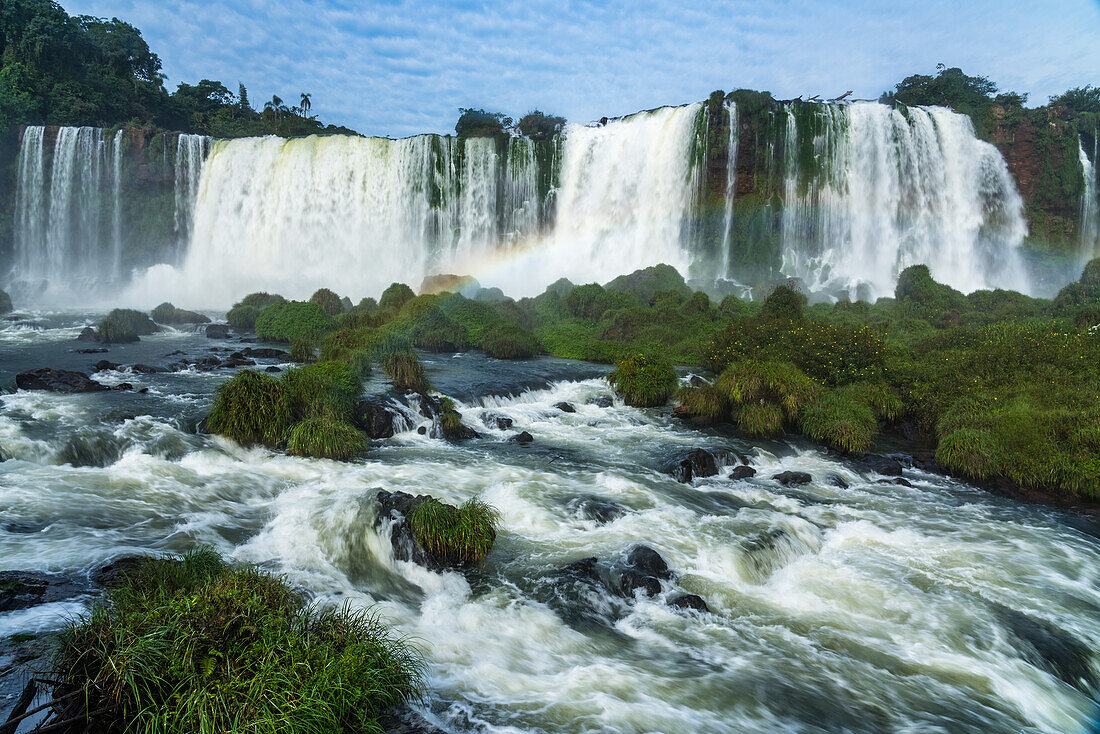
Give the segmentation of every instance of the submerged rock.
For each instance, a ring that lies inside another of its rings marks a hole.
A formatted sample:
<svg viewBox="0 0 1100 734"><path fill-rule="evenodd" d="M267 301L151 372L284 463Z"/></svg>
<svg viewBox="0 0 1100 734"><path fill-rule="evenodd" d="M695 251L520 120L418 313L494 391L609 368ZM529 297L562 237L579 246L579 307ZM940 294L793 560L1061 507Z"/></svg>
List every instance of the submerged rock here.
<svg viewBox="0 0 1100 734"><path fill-rule="evenodd" d="M229 326L225 324L210 324L205 327L204 333L207 338L220 339L229 339Z"/></svg>
<svg viewBox="0 0 1100 734"><path fill-rule="evenodd" d="M599 524L607 524L626 514L626 508L616 502L592 495L582 495L571 499L566 503L566 507L582 516Z"/></svg>
<svg viewBox="0 0 1100 734"><path fill-rule="evenodd" d="M652 597L661 594L661 580L672 580L672 575L666 562L654 548L643 545L636 545L629 552L622 566L617 589L623 596L632 597L639 590Z"/></svg>
<svg viewBox="0 0 1100 734"><path fill-rule="evenodd" d="M900 461L893 457L874 454L867 454L851 460L863 469L871 471L884 476L900 476L903 472L903 466Z"/></svg>
<svg viewBox="0 0 1100 734"><path fill-rule="evenodd" d="M771 477L772 479L785 486L789 486L806 484L811 482L812 478L810 474L804 472L792 471L785 471Z"/></svg>
<svg viewBox="0 0 1100 734"><path fill-rule="evenodd" d="M576 409L572 404L568 402L563 401L558 403L553 406L562 412L569 413L576 413Z"/></svg>
<svg viewBox="0 0 1100 734"><path fill-rule="evenodd" d="M509 417L493 413L484 413L482 419L484 424L488 427L500 430L505 430L512 427L513 423L513 419Z"/></svg>
<svg viewBox="0 0 1100 734"><path fill-rule="evenodd" d="M609 408L613 406L614 402L610 396L600 396L587 401L587 404L602 408Z"/></svg>
<svg viewBox="0 0 1100 734"><path fill-rule="evenodd" d="M0 612L23 609L46 603L66 600L78 595L87 589L76 580L60 575L16 570L0 572Z"/></svg>
<svg viewBox="0 0 1100 734"><path fill-rule="evenodd" d="M1091 650L1087 644L1049 623L1002 605L994 605L994 612L1001 623L1011 631L1018 641L1017 648L1025 660L1083 692L1089 693L1100 681L1091 664Z"/></svg>
<svg viewBox="0 0 1100 734"><path fill-rule="evenodd" d="M828 483L833 486L842 489L848 489L850 485L841 476L834 474L830 474L827 479Z"/></svg>
<svg viewBox="0 0 1100 734"><path fill-rule="evenodd" d="M89 342L99 342L100 340L99 336L95 329L91 327L84 327L78 336L76 341Z"/></svg>
<svg viewBox="0 0 1100 734"><path fill-rule="evenodd" d="M728 477L732 480L741 480L750 478L756 475L756 469L746 465L742 465L734 468Z"/></svg>
<svg viewBox="0 0 1100 734"><path fill-rule="evenodd" d="M275 348L257 348L247 347L244 349L232 353L230 358L244 359L248 358L257 359L278 359L289 360L289 354L287 351Z"/></svg>
<svg viewBox="0 0 1100 734"><path fill-rule="evenodd" d="M694 479L714 476L718 474L716 457L708 450L697 448L676 455L662 466L662 471L672 475L678 482L689 483Z"/></svg>
<svg viewBox="0 0 1100 734"><path fill-rule="evenodd" d="M510 441L523 444L532 443L534 440L533 436L527 431L523 431L507 439Z"/></svg>
<svg viewBox="0 0 1100 734"><path fill-rule="evenodd" d="M682 593L672 597L667 601L670 607L700 611L709 612L709 608L703 599L697 595L688 593Z"/></svg>
<svg viewBox="0 0 1100 734"><path fill-rule="evenodd" d="M108 387L92 379L86 374L80 372L61 370L55 370L51 368L43 368L21 373L16 376L16 383L18 388L28 390L40 390L63 393L80 393L106 391Z"/></svg>

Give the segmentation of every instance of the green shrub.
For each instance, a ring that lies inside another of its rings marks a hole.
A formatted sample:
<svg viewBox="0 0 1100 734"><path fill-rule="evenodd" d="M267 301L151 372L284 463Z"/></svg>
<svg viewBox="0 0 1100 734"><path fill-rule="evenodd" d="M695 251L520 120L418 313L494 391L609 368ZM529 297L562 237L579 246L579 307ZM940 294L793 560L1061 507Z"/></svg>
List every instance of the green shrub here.
<svg viewBox="0 0 1100 734"><path fill-rule="evenodd" d="M471 344L482 347L481 340L487 331L500 325L503 321L496 306L459 297L446 302L445 311L451 320L465 329Z"/></svg>
<svg viewBox="0 0 1100 734"><path fill-rule="evenodd" d="M620 291L608 291L596 283L576 287L569 291L562 301L562 306L568 315L577 318L598 319L607 311L611 309L628 307L637 303L637 299L628 292Z"/></svg>
<svg viewBox="0 0 1100 734"><path fill-rule="evenodd" d="M432 352L450 352L463 351L469 348L469 340L465 329L454 322L438 310L433 310L416 319L409 333L413 346Z"/></svg>
<svg viewBox="0 0 1100 734"><path fill-rule="evenodd" d="M312 343L305 341L295 341L291 346L289 353L289 357L290 361L300 364L308 364L316 361L315 348Z"/></svg>
<svg viewBox="0 0 1100 734"><path fill-rule="evenodd" d="M291 402L282 382L268 374L252 370L242 370L218 387L213 406L206 420L206 427L210 432L224 436L244 446L261 445L276 447L284 442L295 420Z"/></svg>
<svg viewBox="0 0 1100 734"><path fill-rule="evenodd" d="M895 295L898 305L910 312L923 318L929 318L952 312L959 313L965 312L968 306L967 299L962 293L935 281L926 265L912 265L901 272L895 290Z"/></svg>
<svg viewBox="0 0 1100 734"><path fill-rule="evenodd" d="M799 291L789 285L779 285L765 298L760 314L761 318L769 320L800 321L804 316L804 311L807 301L807 297Z"/></svg>
<svg viewBox="0 0 1100 734"><path fill-rule="evenodd" d="M618 361L615 369L606 378L620 395L621 394L628 405L639 407L652 407L664 404L676 389L677 379L675 371L669 362L660 356L639 354L626 357Z"/></svg>
<svg viewBox="0 0 1100 734"><path fill-rule="evenodd" d="M298 456L348 461L363 455L368 451L369 444L365 435L349 423L327 415L307 418L299 423L291 432L287 444L287 452Z"/></svg>
<svg viewBox="0 0 1100 734"><path fill-rule="evenodd" d="M351 421L354 409L363 389L362 379L349 365L333 362L321 362L314 364L289 369L282 374L281 380L296 420L325 416L342 421Z"/></svg>
<svg viewBox="0 0 1100 734"><path fill-rule="evenodd" d="M420 658L373 615L347 606L330 610L313 607L283 579L252 567L232 568L210 549L199 549L180 558L146 559L101 597L60 636L53 663L56 692L81 691L66 707L64 717L76 717L88 731L121 731L181 734L195 732L341 732L382 731L376 719L394 706L417 698L423 688Z"/></svg>
<svg viewBox="0 0 1100 734"><path fill-rule="evenodd" d="M250 331L254 330L256 320L261 310L254 306L238 304L231 309L227 314L227 322L235 329L245 331Z"/></svg>
<svg viewBox="0 0 1100 734"><path fill-rule="evenodd" d="M321 307L324 312L331 316L344 313L344 307L339 296L334 292L326 288L322 288L313 293L309 301Z"/></svg>
<svg viewBox="0 0 1100 734"><path fill-rule="evenodd" d="M1001 469L1003 462L1003 450L996 437L989 430L959 429L949 433L938 441L936 452L936 460L948 470L973 479L983 480L996 475Z"/></svg>
<svg viewBox="0 0 1100 734"><path fill-rule="evenodd" d="M799 418L799 428L803 434L844 452L864 452L871 448L878 430L877 422L871 409L857 399L854 395L836 390L820 392L801 412Z"/></svg>
<svg viewBox="0 0 1100 734"><path fill-rule="evenodd" d="M359 376L365 378L370 375L372 366L371 353L366 349L337 348L328 350L323 357L324 361L338 362L349 366Z"/></svg>
<svg viewBox="0 0 1100 734"><path fill-rule="evenodd" d="M393 283L383 291L379 301L379 307L384 310L390 310L397 311L401 309L404 304L413 299L416 295L409 286L401 283Z"/></svg>
<svg viewBox="0 0 1100 734"><path fill-rule="evenodd" d="M287 300L278 294L269 294L265 292L257 292L245 296L236 306L247 306L262 310L268 306L280 303L283 303Z"/></svg>
<svg viewBox="0 0 1100 734"><path fill-rule="evenodd" d="M784 427L794 423L802 411L816 396L821 388L791 362L769 362L754 360L745 360L732 365L722 372L714 384L731 400L733 422L745 432L754 435L774 435L780 433Z"/></svg>
<svg viewBox="0 0 1100 734"><path fill-rule="evenodd" d="M255 326L257 335L263 339L292 343L302 341L316 343L327 333L335 328L335 322L315 303L293 301L273 304L264 308L256 319Z"/></svg>
<svg viewBox="0 0 1100 734"><path fill-rule="evenodd" d="M625 291L634 295L643 302L652 302L656 294L662 292L676 292L684 296L691 296L691 288L687 286L682 275L672 266L665 264L660 264L638 270L630 274L617 277L603 286L608 291Z"/></svg>
<svg viewBox="0 0 1100 734"><path fill-rule="evenodd" d="M1084 267L1080 281L1083 284L1087 286L1100 286L1100 258L1096 258L1089 261Z"/></svg>
<svg viewBox="0 0 1100 734"><path fill-rule="evenodd" d="M192 324L209 323L210 319L204 315L199 313L178 308L169 302L165 302L153 309L150 315L155 322L163 324L177 325L182 324Z"/></svg>
<svg viewBox="0 0 1100 734"><path fill-rule="evenodd" d="M373 298L369 297L365 297L357 304L353 310L369 314L373 313L379 309L379 303Z"/></svg>
<svg viewBox="0 0 1100 734"><path fill-rule="evenodd" d="M728 420L731 416L732 405L728 394L715 384L696 386L686 386L680 389L677 395L677 399L682 410L691 416L700 417L712 421Z"/></svg>
<svg viewBox="0 0 1100 734"><path fill-rule="evenodd" d="M481 347L488 356L499 359L526 359L536 356L541 349L538 341L533 334L516 325L505 322L500 322L487 330L481 338Z"/></svg>
<svg viewBox="0 0 1100 734"><path fill-rule="evenodd" d="M447 505L433 498L418 505L410 517L411 528L417 543L428 552L450 565L480 564L491 550L495 541L500 521L500 514L495 508L473 497L458 508Z"/></svg>
<svg viewBox="0 0 1100 734"><path fill-rule="evenodd" d="M138 341L139 336L152 334L158 331L156 324L144 313L131 309L115 309L97 324L97 331L102 341L114 343L121 343Z"/></svg>

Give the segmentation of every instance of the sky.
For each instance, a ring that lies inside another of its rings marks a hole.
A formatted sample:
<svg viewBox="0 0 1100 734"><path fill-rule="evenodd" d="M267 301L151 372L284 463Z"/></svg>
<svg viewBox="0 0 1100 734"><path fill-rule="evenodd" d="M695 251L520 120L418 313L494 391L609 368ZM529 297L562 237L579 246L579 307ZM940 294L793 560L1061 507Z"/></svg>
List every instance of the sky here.
<svg viewBox="0 0 1100 734"><path fill-rule="evenodd" d="M852 89L854 98L875 98L909 74L934 74L938 62L993 79L1002 89L1029 93L1032 106L1067 88L1100 83L1100 0L926 0L911 2L810 0L681 2L542 0L503 3L456 0L351 2L347 0L59 0L68 13L120 18L137 26L163 63L169 89L204 78L220 80L234 92L241 81L257 109L275 93L292 105L307 91L319 118L372 135L401 136L425 132L451 133L460 107L480 107L517 116L536 108L581 122L705 98L712 90L746 88L770 91L778 98L834 97Z"/></svg>

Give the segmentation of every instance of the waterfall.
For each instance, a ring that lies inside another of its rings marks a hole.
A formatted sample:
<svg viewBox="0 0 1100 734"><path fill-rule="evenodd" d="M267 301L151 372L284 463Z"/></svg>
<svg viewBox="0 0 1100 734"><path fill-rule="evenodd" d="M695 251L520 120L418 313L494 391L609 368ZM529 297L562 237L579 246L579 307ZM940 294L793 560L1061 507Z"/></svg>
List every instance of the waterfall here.
<svg viewBox="0 0 1100 734"><path fill-rule="evenodd" d="M726 102L725 107L728 118L729 133L727 147L726 187L725 192L725 213L723 227L723 237L721 245L722 261L721 269L718 275L722 278L728 278L730 274L730 255L733 221L734 203L736 196L737 157L739 138L739 123L737 107L735 102L731 100Z"/></svg>
<svg viewBox="0 0 1100 734"><path fill-rule="evenodd" d="M784 156L783 273L801 278L812 290L844 290L861 297L891 295L898 272L911 264L928 263L935 278L965 292L996 287L1028 290L1018 250L1026 234L1022 201L1003 158L994 146L976 138L969 118L940 107L899 110L876 103L859 102L848 105L822 105L816 113L813 140L800 140L795 108L788 106ZM807 167L807 151L813 152Z"/></svg>
<svg viewBox="0 0 1100 734"><path fill-rule="evenodd" d="M112 191L113 205L112 228L112 261L111 272L117 275L122 272L122 253L123 241L122 218L122 162L123 144L126 134L125 129L121 129L116 132L112 145Z"/></svg>
<svg viewBox="0 0 1100 734"><path fill-rule="evenodd" d="M206 136L189 134L180 134L177 139L175 167L175 230L182 250L189 241L194 205L197 196L202 167L211 147L212 139ZM181 251L178 256L183 256Z"/></svg>
<svg viewBox="0 0 1100 734"><path fill-rule="evenodd" d="M1093 152L1091 160L1087 153L1084 141L1079 139L1079 155L1083 176L1080 219L1081 223L1081 256L1082 264L1100 255L1100 189L1097 185L1097 163L1100 150L1100 135L1094 134L1093 141Z"/></svg>
<svg viewBox="0 0 1100 734"><path fill-rule="evenodd" d="M11 277L29 278L38 270L36 260L37 250L45 242L48 202L45 181L45 164L44 127L32 126L25 129L17 163L17 179L14 230L14 260L16 265Z"/></svg>

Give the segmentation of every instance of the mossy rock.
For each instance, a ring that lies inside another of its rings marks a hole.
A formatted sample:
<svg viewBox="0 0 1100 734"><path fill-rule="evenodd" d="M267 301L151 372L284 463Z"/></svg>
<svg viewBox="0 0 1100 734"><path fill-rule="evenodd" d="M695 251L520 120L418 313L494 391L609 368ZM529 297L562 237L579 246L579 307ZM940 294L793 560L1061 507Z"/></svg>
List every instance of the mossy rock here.
<svg viewBox="0 0 1100 734"><path fill-rule="evenodd" d="M410 518L412 534L418 544L444 566L460 566L481 564L495 543L500 521L500 514L494 507L477 499L470 499L457 508L434 499L430 499L417 505Z"/></svg>
<svg viewBox="0 0 1100 734"><path fill-rule="evenodd" d="M203 314L178 308L169 302L165 302L153 309L150 315L155 322L162 324L174 325L210 323L211 319Z"/></svg>
<svg viewBox="0 0 1100 734"><path fill-rule="evenodd" d="M97 324L96 330L101 341L112 343L138 342L140 336L156 333L159 329L149 316L139 311L131 309L115 309Z"/></svg>
<svg viewBox="0 0 1100 734"><path fill-rule="evenodd" d="M316 303L291 301L269 305L262 310L256 319L255 326L256 333L260 338L276 341L292 343L297 342L308 342L315 343L336 327L335 321Z"/></svg>
<svg viewBox="0 0 1100 734"><path fill-rule="evenodd" d="M664 263L638 270L630 274L617 277L603 286L607 290L625 291L633 294L643 301L652 302L654 296L660 292L675 292L685 296L691 296L691 289L686 283L682 275L671 266Z"/></svg>
<svg viewBox="0 0 1100 734"><path fill-rule="evenodd" d="M291 399L282 381L268 374L252 370L244 370L236 374L217 389L213 406L206 419L206 427L210 432L224 436L244 446L263 445L274 448L282 445L294 424L295 418Z"/></svg>
<svg viewBox="0 0 1100 734"><path fill-rule="evenodd" d="M668 361L659 356L640 354L626 357L618 361L615 369L607 377L608 382L621 394L628 405L639 407L653 407L665 404L674 391L677 383L677 377L674 369Z"/></svg>

